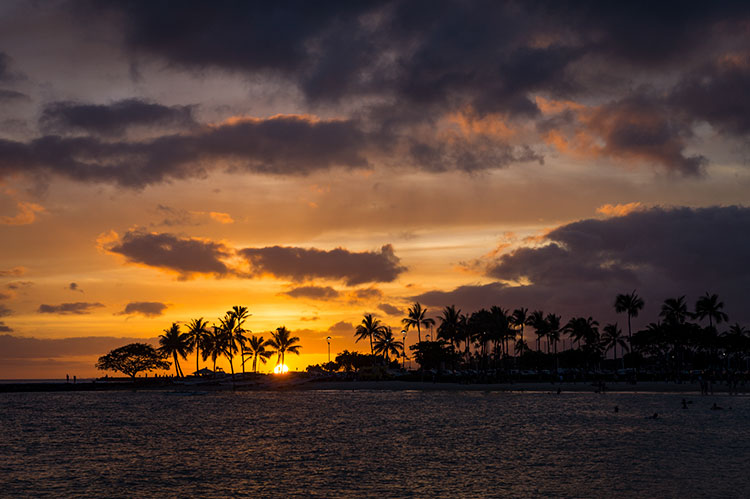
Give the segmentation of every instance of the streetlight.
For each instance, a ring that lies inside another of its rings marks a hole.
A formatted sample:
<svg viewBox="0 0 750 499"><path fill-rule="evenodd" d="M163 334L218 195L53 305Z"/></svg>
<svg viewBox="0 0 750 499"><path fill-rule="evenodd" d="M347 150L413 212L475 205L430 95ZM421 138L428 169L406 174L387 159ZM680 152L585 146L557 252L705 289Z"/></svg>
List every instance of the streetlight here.
<svg viewBox="0 0 750 499"><path fill-rule="evenodd" d="M331 361L330 354L330 343L332 338L329 336L325 339L327 340L328 350L328 363L332 362Z"/></svg>
<svg viewBox="0 0 750 499"><path fill-rule="evenodd" d="M406 346L406 338L407 332L404 328L401 332L403 338L402 347L403 352L402 363L402 369L405 369L405 364L406 354L405 350Z"/></svg>

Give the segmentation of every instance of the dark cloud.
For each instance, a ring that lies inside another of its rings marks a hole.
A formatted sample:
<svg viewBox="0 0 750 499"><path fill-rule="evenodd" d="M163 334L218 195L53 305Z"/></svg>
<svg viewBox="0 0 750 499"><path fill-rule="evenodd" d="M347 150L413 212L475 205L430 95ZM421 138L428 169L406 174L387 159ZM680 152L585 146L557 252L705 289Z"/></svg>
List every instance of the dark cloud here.
<svg viewBox="0 0 750 499"><path fill-rule="evenodd" d="M182 278L188 278L195 274L211 274L222 277L229 274L231 269L221 260L231 255L231 250L223 244L200 239L180 237L169 233L152 233L139 230L130 230L114 242L107 245L106 249L110 252L122 255L130 262L168 270L179 273Z"/></svg>
<svg viewBox="0 0 750 499"><path fill-rule="evenodd" d="M13 314L13 311L6 306L2 304L0 304L0 317L3 317L8 316Z"/></svg>
<svg viewBox="0 0 750 499"><path fill-rule="evenodd" d="M371 288L364 288L353 290L350 294L351 298L355 301L367 301L372 300L379 299L383 297L383 293L380 289L369 287Z"/></svg>
<svg viewBox="0 0 750 499"><path fill-rule="evenodd" d="M403 311L399 308L390 304L386 303L382 303L378 305L378 309L379 309L389 315L399 316L403 315Z"/></svg>
<svg viewBox="0 0 750 499"><path fill-rule="evenodd" d="M52 305L44 304L40 305L37 311L39 313L53 314L70 315L80 315L92 313L93 309L105 307L102 303L94 302L75 302L71 303L64 303L57 305Z"/></svg>
<svg viewBox="0 0 750 499"><path fill-rule="evenodd" d="M114 315L141 315L145 317L156 317L164 314L164 312L169 306L160 302L129 302L123 310Z"/></svg>
<svg viewBox="0 0 750 499"><path fill-rule="evenodd" d="M354 325L348 322L344 321L339 321L328 328L329 333L346 335L353 334L355 329Z"/></svg>
<svg viewBox="0 0 750 499"><path fill-rule="evenodd" d="M670 95L670 103L676 113L682 111L689 119L706 121L721 133L744 136L750 132L750 98L747 91L750 86L750 56L745 54L727 56L690 73L681 80Z"/></svg>
<svg viewBox="0 0 750 499"><path fill-rule="evenodd" d="M320 300L328 300L338 298L341 294L333 288L328 286L324 287L320 286L308 285L310 286L301 286L293 288L290 290L283 293L294 298L308 298Z"/></svg>
<svg viewBox="0 0 750 499"><path fill-rule="evenodd" d="M197 126L193 116L194 106L166 106L138 99L127 99L107 104L92 104L73 102L56 102L46 105L40 118L40 126L44 131L60 133L85 132L89 134L107 136L121 136L131 127L189 128Z"/></svg>
<svg viewBox="0 0 750 499"><path fill-rule="evenodd" d="M342 280L349 286L371 282L391 282L407 269L400 265L400 260L394 253L391 245L384 245L379 251L367 252L352 252L340 247L330 251L313 248L302 248L277 246L261 248L248 248L240 250L239 254L250 264L252 274L271 274L277 277L298 281L318 278L336 280Z"/></svg>
<svg viewBox="0 0 750 499"><path fill-rule="evenodd" d="M23 173L30 174L53 174L79 181L117 184L125 187L140 188L172 179L204 177L209 170L223 167L234 171L289 175L300 175L337 166L354 168L367 166L368 162L363 154L369 140L353 121L341 120L316 120L300 116L278 116L265 119L243 119L185 134L164 135L154 139L138 141L105 141L93 136L66 137L55 135L48 135L26 142L0 139L0 176Z"/></svg>
<svg viewBox="0 0 750 499"><path fill-rule="evenodd" d="M692 134L689 124L674 118L662 99L645 92L640 92L618 101L612 102L597 109L588 123L589 128L600 134L605 142L603 153L609 156L629 159L634 158L662 165L671 170L677 171L685 175L697 175L701 173L701 168L708 162L705 157L697 155L689 156L685 155L686 141Z"/></svg>
<svg viewBox="0 0 750 499"><path fill-rule="evenodd" d="M543 165L544 157L527 146L512 146L503 141L484 136L474 138L446 141L427 142L423 141L411 141L409 152L412 161L415 165L427 170L438 171L459 170L469 172L506 167L515 163L537 162Z"/></svg>
<svg viewBox="0 0 750 499"><path fill-rule="evenodd" d="M13 332L13 329L6 325L4 322L0 321L0 332L8 333L9 332Z"/></svg>
<svg viewBox="0 0 750 499"><path fill-rule="evenodd" d="M628 215L601 220L589 219L561 226L547 234L548 244L540 247L521 248L499 257L487 266L487 276L502 280L526 280L529 284L522 286L510 286L502 282L463 286L449 292L432 291L413 298L428 305L442 306L454 303L469 311L494 304L509 307L545 308L563 314L589 314L616 319L612 307L614 295L636 289L647 301L646 315L654 319L664 298L685 295L692 301L707 291L718 293L724 302L731 321L747 322L750 316L745 306L747 287L750 282L750 268L745 264L750 247L750 207L712 207L699 209L683 208L666 209L656 208L633 212Z"/></svg>
<svg viewBox="0 0 750 499"><path fill-rule="evenodd" d="M74 356L90 356L103 355L113 349L129 343L138 342L145 342L157 345L158 343L156 339L110 337L105 336L89 337L77 337L57 339L47 339L7 335L0 335L0 359L35 359L40 358L44 359Z"/></svg>
<svg viewBox="0 0 750 499"><path fill-rule="evenodd" d="M13 59L7 54L3 52L0 52L0 82L14 82L25 77L12 69L13 65Z"/></svg>
<svg viewBox="0 0 750 499"><path fill-rule="evenodd" d="M69 290L83 293L83 291L76 282L71 282L68 287Z"/></svg>
<svg viewBox="0 0 750 499"><path fill-rule="evenodd" d="M0 102L26 101L29 100L29 96L23 93L16 91L5 89L0 89Z"/></svg>

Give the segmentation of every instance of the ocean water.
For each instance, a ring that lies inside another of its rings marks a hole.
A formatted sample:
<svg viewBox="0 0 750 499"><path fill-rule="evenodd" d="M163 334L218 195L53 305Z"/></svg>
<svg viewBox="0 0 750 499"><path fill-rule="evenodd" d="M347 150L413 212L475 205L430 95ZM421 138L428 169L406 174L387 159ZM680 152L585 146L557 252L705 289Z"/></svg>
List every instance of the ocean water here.
<svg viewBox="0 0 750 499"><path fill-rule="evenodd" d="M750 497L750 397L691 396L689 409L681 409L682 394L571 394L476 392L344 391L179 393L144 391L0 394L0 497L595 497ZM725 410L709 410L714 401ZM659 419L646 419L657 411Z"/></svg>

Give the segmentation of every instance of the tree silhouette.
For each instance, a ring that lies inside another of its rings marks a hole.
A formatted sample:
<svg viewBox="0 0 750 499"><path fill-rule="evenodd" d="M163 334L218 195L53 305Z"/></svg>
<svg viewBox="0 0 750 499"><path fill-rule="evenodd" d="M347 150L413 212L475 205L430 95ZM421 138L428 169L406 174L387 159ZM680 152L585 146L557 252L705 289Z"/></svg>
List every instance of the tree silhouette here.
<svg viewBox="0 0 750 499"><path fill-rule="evenodd" d="M714 321L718 324L728 321L728 315L721 310L724 308L724 303L720 301L717 294L709 294L707 291L704 296L700 297L697 301L695 307L695 312L694 316L700 320L709 319L709 326L712 330L714 326Z"/></svg>
<svg viewBox="0 0 750 499"><path fill-rule="evenodd" d="M667 322L674 324L684 324L689 314L685 300L685 296L684 295L677 298L669 298L665 300L661 307L659 315L661 317Z"/></svg>
<svg viewBox="0 0 750 499"><path fill-rule="evenodd" d="M373 343L374 337L380 332L383 327L379 320L374 318L372 314L366 314L362 320L360 325L358 325L355 331L356 341L357 343L361 340L368 339L371 347L371 354L374 354Z"/></svg>
<svg viewBox="0 0 750 499"><path fill-rule="evenodd" d="M141 343L133 343L118 348L99 358L95 366L98 370L110 370L120 372L129 376L134 379L139 372L145 371L149 371L157 369L166 370L170 368L170 363L164 359L164 355L149 344Z"/></svg>
<svg viewBox="0 0 750 499"><path fill-rule="evenodd" d="M266 349L269 344L268 340L264 340L263 336L256 336L252 335L247 342L247 355L251 355L253 359L252 368L254 373L257 373L257 362L259 358L264 365L268 361L266 360L272 356L272 352Z"/></svg>
<svg viewBox="0 0 750 499"><path fill-rule="evenodd" d="M618 327L617 323L612 324L608 324L603 327L602 341L602 345L605 351L613 350L615 366L617 366L617 346L619 345L624 353L628 349L628 345L622 336L622 332Z"/></svg>
<svg viewBox="0 0 750 499"><path fill-rule="evenodd" d="M393 354L397 358L404 347L403 342L396 340L390 327L384 326L376 336L374 342L374 353L383 357L387 366L390 361L390 354Z"/></svg>
<svg viewBox="0 0 750 499"><path fill-rule="evenodd" d="M518 352L523 353L525 344L524 337L524 327L528 318L528 309L522 307L514 310L512 314L509 319L511 324L519 330L520 334L520 338L516 344L515 350Z"/></svg>
<svg viewBox="0 0 750 499"><path fill-rule="evenodd" d="M208 332L208 334L204 337L203 348L201 354L202 360L205 362L210 357L213 363L213 370L215 373L217 359L224 354L223 341L224 343L224 336L222 331L214 324Z"/></svg>
<svg viewBox="0 0 750 499"><path fill-rule="evenodd" d="M204 347L204 344L209 333L207 328L208 324L202 317L198 319L192 319L188 324L188 330L186 334L188 335L191 348L196 350L196 372L199 372L199 362L201 351Z"/></svg>
<svg viewBox="0 0 750 499"><path fill-rule="evenodd" d="M216 339L217 345L222 354L229 360L229 368L232 374L232 379L234 379L234 357L238 350L235 338L235 329L237 326L237 319L228 312L225 316L219 319L219 325L213 327L216 334Z"/></svg>
<svg viewBox="0 0 750 499"><path fill-rule="evenodd" d="M421 343L421 326L429 327L434 325L435 323L434 319L426 317L427 309L422 307L418 302L415 302L413 306L408 309L408 317L402 319L402 323L407 331L413 327L417 327L418 337L418 342Z"/></svg>
<svg viewBox="0 0 750 499"><path fill-rule="evenodd" d="M273 337L268 341L268 345L272 347L274 351L278 355L279 365L285 365L285 353L290 352L299 355L299 351L302 345L298 345L300 339L295 336L291 336L291 333L283 326L276 329L276 331L271 333Z"/></svg>
<svg viewBox="0 0 750 499"><path fill-rule="evenodd" d="M172 355L175 363L176 372L178 377L185 377L179 364L178 356L187 359L187 354L192 352L190 337L188 333L181 333L177 323L173 323L171 327L164 330L164 334L160 335L159 340L160 346L159 350L166 356Z"/></svg>
<svg viewBox="0 0 750 499"><path fill-rule="evenodd" d="M526 325L533 327L537 336L537 352L541 351L540 350L541 344L541 338L546 335L546 323L543 311L539 310L536 310L529 315L526 321Z"/></svg>
<svg viewBox="0 0 750 499"><path fill-rule="evenodd" d="M630 342L632 338L631 323L631 318L637 317L639 312L644 306L644 300L637 295L636 290L634 290L628 294L617 294L614 305L616 313L626 313L628 318L628 339Z"/></svg>
<svg viewBox="0 0 750 499"><path fill-rule="evenodd" d="M461 310L456 309L455 305L445 306L439 319L441 322L437 329L438 338L441 338L447 341L454 346L458 345L460 338L461 316Z"/></svg>
<svg viewBox="0 0 750 499"><path fill-rule="evenodd" d="M232 333L233 339L238 348L241 355L242 365L241 363L243 375L245 372L245 357L244 352L247 339L244 333L249 333L252 331L244 329L244 324L247 318L250 317L247 307L241 306L233 306L231 310L227 312L227 315L233 317L235 324Z"/></svg>

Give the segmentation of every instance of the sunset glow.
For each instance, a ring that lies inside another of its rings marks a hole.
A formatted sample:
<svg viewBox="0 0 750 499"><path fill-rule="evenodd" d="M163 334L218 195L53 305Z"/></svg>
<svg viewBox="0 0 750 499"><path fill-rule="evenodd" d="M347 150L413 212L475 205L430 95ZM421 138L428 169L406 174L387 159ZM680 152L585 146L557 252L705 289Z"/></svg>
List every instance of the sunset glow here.
<svg viewBox="0 0 750 499"><path fill-rule="evenodd" d="M604 3L584 15L570 8L548 13L527 4L445 2L424 13L418 4L354 2L345 9L312 3L304 16L262 1L256 10L217 5L207 24L194 12L175 17L145 5L70 8L67 2L7 2L0 6L0 319L0 378L93 377L98 356L127 342L154 343L166 328L202 317L211 328L234 306L247 306L246 332L267 338L282 325L300 339L300 354L284 357L292 371L328 361L328 336L333 360L342 350L370 352L369 342L355 342L354 329L367 313L399 332L408 307L421 302L431 318L453 303L465 314L489 306L538 308L564 315L593 314L603 322L617 320L611 303L613 294L638 288L655 318L656 304L666 296L719 292L740 323L750 318L744 297L750 277L747 271L750 181L746 84L750 79L746 13L691 11L673 27L670 18L643 25L651 9L631 15L609 13ZM216 366L227 372L252 370L238 357L218 356ZM190 371L214 365L190 352L184 360ZM409 330L406 348L417 339ZM697 44L690 33L706 36Z"/></svg>
<svg viewBox="0 0 750 499"><path fill-rule="evenodd" d="M285 364L279 364L274 368L273 373L276 374L283 374L289 372L289 367Z"/></svg>

